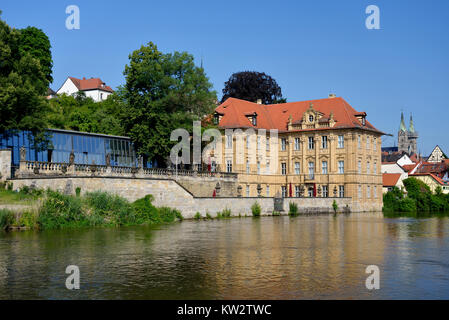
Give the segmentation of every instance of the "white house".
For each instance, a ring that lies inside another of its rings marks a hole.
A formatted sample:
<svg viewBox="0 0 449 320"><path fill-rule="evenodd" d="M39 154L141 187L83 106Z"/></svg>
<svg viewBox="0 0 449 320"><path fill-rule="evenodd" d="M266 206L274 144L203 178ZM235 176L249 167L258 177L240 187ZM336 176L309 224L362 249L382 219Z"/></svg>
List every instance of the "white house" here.
<svg viewBox="0 0 449 320"><path fill-rule="evenodd" d="M80 91L85 93L86 97L90 97L96 102L98 102L106 99L109 95L113 93L113 90L108 86L99 78L92 78L88 79L84 78L83 79L79 79L72 77L68 77L61 87L56 93L61 94L73 95Z"/></svg>

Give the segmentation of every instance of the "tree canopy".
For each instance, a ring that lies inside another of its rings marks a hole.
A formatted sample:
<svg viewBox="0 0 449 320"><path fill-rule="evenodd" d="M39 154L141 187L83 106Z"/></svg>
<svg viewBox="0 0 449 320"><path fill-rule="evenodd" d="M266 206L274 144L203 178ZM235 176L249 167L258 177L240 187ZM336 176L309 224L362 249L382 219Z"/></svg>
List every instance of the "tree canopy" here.
<svg viewBox="0 0 449 320"><path fill-rule="evenodd" d="M125 66L126 85L124 87L124 102L126 106L121 111L121 122L124 127L126 135L131 137L139 154L144 154L160 163L164 163L172 147L176 142L170 141L170 132L177 128L184 128L191 131L193 120L200 120L203 116L211 113L215 105L216 94L202 68L195 66L193 56L185 52L163 53L151 42L129 55L129 65Z"/></svg>
<svg viewBox="0 0 449 320"><path fill-rule="evenodd" d="M223 93L222 102L231 97L254 102L261 98L263 104L285 103L286 99L282 97L282 90L274 79L267 74L253 71L245 71L243 72L239 72L232 74L228 81L225 82L225 86L221 93Z"/></svg>
<svg viewBox="0 0 449 320"><path fill-rule="evenodd" d="M44 99L51 76L51 54L49 50L49 42L47 36L40 30L33 28L22 30L13 29L0 19L0 132L10 132L16 130L27 130L34 134L36 143L45 141L43 130L46 128L45 113L48 105ZM33 36L37 37L36 41L32 40ZM41 65L41 58L43 64L48 66Z"/></svg>

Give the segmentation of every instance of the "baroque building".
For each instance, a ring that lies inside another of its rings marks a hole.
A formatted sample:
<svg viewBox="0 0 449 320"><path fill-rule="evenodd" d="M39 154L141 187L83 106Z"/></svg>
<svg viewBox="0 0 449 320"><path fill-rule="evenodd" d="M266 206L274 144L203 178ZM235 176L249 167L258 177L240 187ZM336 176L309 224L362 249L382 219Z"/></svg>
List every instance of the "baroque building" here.
<svg viewBox="0 0 449 320"><path fill-rule="evenodd" d="M414 154L418 154L417 145L418 134L415 130L413 122L412 115L410 115L410 122L409 129L407 129L405 124L404 117L403 113L401 113L401 119L400 128L398 134L398 152L406 152L410 155Z"/></svg>
<svg viewBox="0 0 449 320"><path fill-rule="evenodd" d="M381 136L384 134L367 121L367 113L354 110L343 98L331 95L324 99L268 105L230 98L215 109L214 121L224 133L220 154L213 155L212 161L222 166L219 170L229 172L238 173L238 180L241 196L246 197L266 196L299 197L313 198L324 197L351 197L354 211L382 210Z"/></svg>

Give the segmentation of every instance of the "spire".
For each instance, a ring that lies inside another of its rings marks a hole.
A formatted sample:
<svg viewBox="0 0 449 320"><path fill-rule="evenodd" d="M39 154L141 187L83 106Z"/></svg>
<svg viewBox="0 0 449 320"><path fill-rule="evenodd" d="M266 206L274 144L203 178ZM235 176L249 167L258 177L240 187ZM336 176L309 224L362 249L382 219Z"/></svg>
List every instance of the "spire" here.
<svg viewBox="0 0 449 320"><path fill-rule="evenodd" d="M412 114L410 114L410 121L409 130L412 134L413 133L415 132L412 116Z"/></svg>
<svg viewBox="0 0 449 320"><path fill-rule="evenodd" d="M403 112L401 112L401 118L400 131L407 131L405 123L404 118Z"/></svg>

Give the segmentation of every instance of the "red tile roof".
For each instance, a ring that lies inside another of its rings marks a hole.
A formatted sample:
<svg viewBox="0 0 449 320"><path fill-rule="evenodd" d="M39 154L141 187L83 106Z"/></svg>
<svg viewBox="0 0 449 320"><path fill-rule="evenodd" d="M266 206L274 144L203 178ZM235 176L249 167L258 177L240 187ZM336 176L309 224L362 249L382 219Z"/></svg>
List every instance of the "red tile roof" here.
<svg viewBox="0 0 449 320"><path fill-rule="evenodd" d="M443 162L436 163L428 162L422 162L415 172L417 174L429 174L431 173L439 177L443 177L445 173L449 171L449 166L447 163Z"/></svg>
<svg viewBox="0 0 449 320"><path fill-rule="evenodd" d="M309 108L312 102L314 110L323 113L322 118L329 118L332 112L336 124L331 128L328 127L313 129L293 130L298 131L325 130L344 128L357 128L366 129L383 134L367 121L364 127L355 116L361 114L354 109L341 97L321 99L270 105L259 104L234 98L230 98L216 108L216 112L222 115L219 124L219 128L244 128L267 129L277 129L281 131L286 131L290 115L292 118L292 123L299 123L302 119L303 115ZM246 115L250 114L255 112L257 113L257 125L253 126Z"/></svg>
<svg viewBox="0 0 449 320"><path fill-rule="evenodd" d="M105 84L100 78L80 79L72 77L69 77L71 80L80 91L90 90L94 90L96 89L105 91L109 92L113 92L112 88L109 88L111 87L105 85Z"/></svg>
<svg viewBox="0 0 449 320"><path fill-rule="evenodd" d="M439 177L434 174L430 173L416 173L408 176L411 176L409 177L418 176L429 176L433 178L436 182L442 185L448 185L449 183L444 181Z"/></svg>
<svg viewBox="0 0 449 320"><path fill-rule="evenodd" d="M398 173L383 173L382 177L383 179L383 186L386 187L391 187L396 186L397 183L402 174Z"/></svg>
<svg viewBox="0 0 449 320"><path fill-rule="evenodd" d="M414 169L416 169L414 168L420 164L418 163L414 163L416 164L404 165L401 167L407 172L409 172L413 170Z"/></svg>

